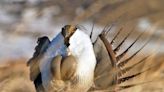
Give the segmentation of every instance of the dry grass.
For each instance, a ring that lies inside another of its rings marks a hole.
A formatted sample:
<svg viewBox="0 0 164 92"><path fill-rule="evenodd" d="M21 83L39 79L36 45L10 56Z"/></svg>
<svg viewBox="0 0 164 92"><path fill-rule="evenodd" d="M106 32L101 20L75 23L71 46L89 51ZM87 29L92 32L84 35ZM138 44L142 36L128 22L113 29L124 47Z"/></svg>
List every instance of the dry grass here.
<svg viewBox="0 0 164 92"><path fill-rule="evenodd" d="M4 65L0 67L0 92L35 92L35 90L33 84L29 79L29 71L28 67L27 67L25 62L23 58L22 60L16 60L8 61L8 63L2 64Z"/></svg>
<svg viewBox="0 0 164 92"><path fill-rule="evenodd" d="M6 63L1 64L0 69L0 92L35 92L34 86L32 82L30 81L29 76L29 68L27 67L24 59L19 59L21 60L13 60L9 61ZM152 81L153 79L153 82L149 82L144 84L141 84L137 86L127 89L126 89L121 92L163 92L164 90L163 86L164 84L164 78L163 80L164 74L164 64L161 63L161 65L150 71L142 75L141 76L131 80L123 84L136 83L141 83L145 81ZM155 57L157 58L152 59L152 61L148 60L148 62L160 62L164 61L164 59L163 55ZM129 72L128 74L131 73L135 73L133 72L140 71L141 69L141 67L138 67L138 68L134 70ZM148 63L142 63L144 67L145 66L146 67ZM142 57L141 55L140 58Z"/></svg>

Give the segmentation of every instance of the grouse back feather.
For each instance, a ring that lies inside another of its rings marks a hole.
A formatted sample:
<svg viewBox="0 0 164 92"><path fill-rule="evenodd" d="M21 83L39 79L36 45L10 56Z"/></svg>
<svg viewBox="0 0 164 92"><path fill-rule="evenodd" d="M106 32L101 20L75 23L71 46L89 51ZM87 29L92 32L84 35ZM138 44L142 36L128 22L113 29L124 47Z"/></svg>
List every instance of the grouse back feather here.
<svg viewBox="0 0 164 92"><path fill-rule="evenodd" d="M27 65L30 66L30 78L33 82L34 80L35 87L37 91L38 92L44 92L44 89L42 85L42 80L41 73L39 67L40 58L41 58L44 53L47 49L49 44L50 44L50 40L48 39L49 38L45 36L43 37L38 38L38 42L37 40L38 45L35 47L35 51L32 58L27 62Z"/></svg>

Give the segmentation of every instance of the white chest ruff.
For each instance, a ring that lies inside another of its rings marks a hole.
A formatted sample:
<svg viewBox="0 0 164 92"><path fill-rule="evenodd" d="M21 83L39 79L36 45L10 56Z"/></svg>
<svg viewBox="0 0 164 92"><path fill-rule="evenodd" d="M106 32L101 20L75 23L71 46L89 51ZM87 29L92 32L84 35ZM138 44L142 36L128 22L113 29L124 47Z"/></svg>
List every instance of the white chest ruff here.
<svg viewBox="0 0 164 92"><path fill-rule="evenodd" d="M69 49L72 55L75 56L77 63L77 67L76 74L78 78L79 82L79 85L84 85L89 86L89 85L91 86L93 81L94 71L96 63L96 59L94 54L93 47L91 40L90 40L89 36L82 31L78 29L77 29L75 33L74 33L70 39L70 44Z"/></svg>

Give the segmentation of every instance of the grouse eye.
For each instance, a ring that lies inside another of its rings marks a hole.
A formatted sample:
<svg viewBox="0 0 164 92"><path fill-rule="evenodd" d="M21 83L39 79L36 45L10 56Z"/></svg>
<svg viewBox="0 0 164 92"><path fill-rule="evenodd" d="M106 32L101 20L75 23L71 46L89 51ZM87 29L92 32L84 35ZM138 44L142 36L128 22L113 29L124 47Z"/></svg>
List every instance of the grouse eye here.
<svg viewBox="0 0 164 92"><path fill-rule="evenodd" d="M66 30L63 26L62 30L62 34L65 38L66 34Z"/></svg>

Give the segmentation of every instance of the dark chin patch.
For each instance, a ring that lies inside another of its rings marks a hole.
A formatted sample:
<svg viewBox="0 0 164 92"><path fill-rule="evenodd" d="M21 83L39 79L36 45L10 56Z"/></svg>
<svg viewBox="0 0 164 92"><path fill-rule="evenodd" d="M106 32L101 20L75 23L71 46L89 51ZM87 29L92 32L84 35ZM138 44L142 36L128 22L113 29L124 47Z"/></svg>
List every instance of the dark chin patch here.
<svg viewBox="0 0 164 92"><path fill-rule="evenodd" d="M64 40L66 46L68 47L70 45L69 42L69 38L65 38L65 42Z"/></svg>
<svg viewBox="0 0 164 92"><path fill-rule="evenodd" d="M68 48L70 44L68 43L66 43L66 45Z"/></svg>

